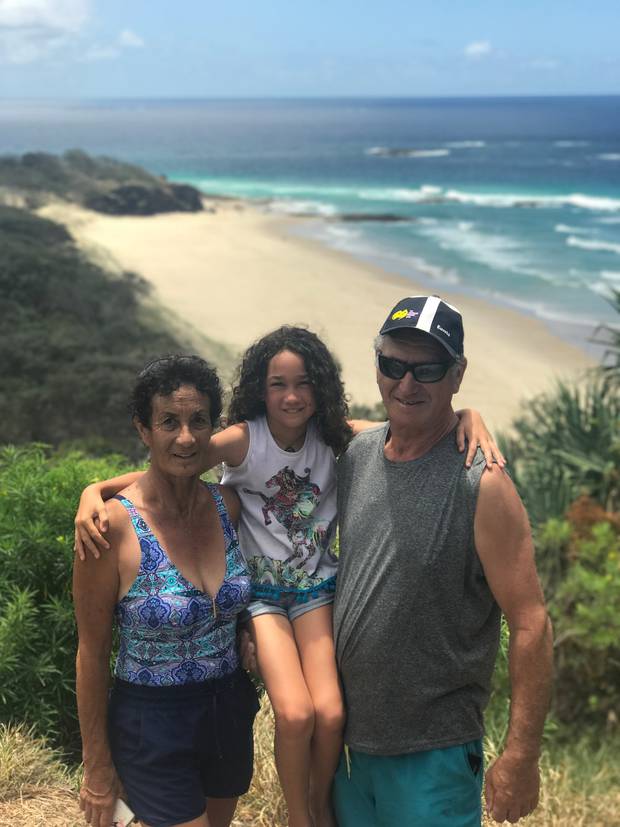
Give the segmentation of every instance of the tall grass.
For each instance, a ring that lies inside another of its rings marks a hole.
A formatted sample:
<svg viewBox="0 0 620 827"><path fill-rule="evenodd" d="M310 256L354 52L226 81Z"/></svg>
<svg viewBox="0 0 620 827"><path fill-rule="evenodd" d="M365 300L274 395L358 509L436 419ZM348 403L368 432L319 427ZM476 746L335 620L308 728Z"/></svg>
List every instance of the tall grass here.
<svg viewBox="0 0 620 827"><path fill-rule="evenodd" d="M620 739L616 734L597 744L585 739L561 746L546 744L541 763L542 788L540 805L534 813L520 823L527 827L620 827ZM78 773L70 773L60 762L57 755L40 739L36 739L24 727L0 728L0 827L76 827L84 824L77 805ZM264 700L255 724L255 772L250 792L240 800L233 823L234 827L286 827L286 812L273 760L273 715L268 701ZM487 737L486 760L488 765L498 753L499 744ZM495 823L485 818L484 825L488 827Z"/></svg>

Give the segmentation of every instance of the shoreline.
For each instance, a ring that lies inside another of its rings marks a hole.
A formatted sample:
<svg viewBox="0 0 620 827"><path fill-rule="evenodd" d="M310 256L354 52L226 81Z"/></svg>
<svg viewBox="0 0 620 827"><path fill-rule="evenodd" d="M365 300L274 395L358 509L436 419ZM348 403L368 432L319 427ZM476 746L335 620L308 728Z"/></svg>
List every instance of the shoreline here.
<svg viewBox="0 0 620 827"><path fill-rule="evenodd" d="M205 197L205 213L170 213L147 217L112 217L64 204L50 204L39 213L65 224L84 251L113 270L131 270L143 276L154 288L153 298L188 325L240 355L252 341L281 324L305 324L323 338L342 364L344 383L351 402L373 406L380 398L376 387L372 342L389 309L404 296L434 292L405 276L398 275L295 231L304 219L268 213L246 201ZM523 410L523 400L551 388L555 377L574 378L596 362L579 348L553 334L542 320L496 304L447 290L441 297L460 308L464 318L465 350L469 363L461 392L455 398L455 406L479 408L491 428L505 430L513 418Z"/></svg>
<svg viewBox="0 0 620 827"><path fill-rule="evenodd" d="M293 215L293 236L300 238L305 238L333 251L342 252L354 260L384 272L390 277L400 278L418 288L422 294L434 294L445 286L447 291L454 296L458 306L459 299L481 302L491 307L502 308L527 317L544 325L552 335L570 345L575 346L595 363L600 363L605 355L605 346L593 341L592 336L606 323L591 321L580 323L572 319L540 314L524 305L514 302L499 294L492 295L478 292L460 281L451 287L437 283L433 276L422 269L408 264L409 273L402 272L408 268L403 264L403 270L398 270L387 257L378 252L374 254L342 250L320 237L318 229L321 225L323 218L316 216L303 215L306 227Z"/></svg>

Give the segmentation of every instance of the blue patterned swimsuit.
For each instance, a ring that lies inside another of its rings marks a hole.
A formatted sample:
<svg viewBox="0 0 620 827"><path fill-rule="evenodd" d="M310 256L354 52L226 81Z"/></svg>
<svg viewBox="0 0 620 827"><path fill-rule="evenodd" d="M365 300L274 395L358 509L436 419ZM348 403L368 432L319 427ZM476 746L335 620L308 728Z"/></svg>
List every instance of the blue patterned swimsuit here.
<svg viewBox="0 0 620 827"><path fill-rule="evenodd" d="M170 560L154 534L129 499L117 496L129 514L140 544L141 560L138 574L129 591L117 604L116 617L120 638L120 646L115 671L116 676L125 681L146 686L169 686L196 683L224 677L234 672L239 665L236 647L236 623L239 613L248 606L251 590L249 576L240 550L236 532L230 521L224 502L217 485L207 484L208 489L216 504L225 539L226 569L223 583L214 598L197 588L187 580Z"/></svg>

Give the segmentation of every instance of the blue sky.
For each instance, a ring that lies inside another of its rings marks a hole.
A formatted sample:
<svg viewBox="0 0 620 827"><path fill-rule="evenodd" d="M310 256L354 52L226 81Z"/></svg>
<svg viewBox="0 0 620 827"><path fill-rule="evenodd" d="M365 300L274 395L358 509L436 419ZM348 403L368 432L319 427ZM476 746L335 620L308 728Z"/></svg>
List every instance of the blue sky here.
<svg viewBox="0 0 620 827"><path fill-rule="evenodd" d="M620 94L620 0L581 2L567 0L367 0L167 0L0 0L0 97L210 97L384 95L397 96L537 94Z"/></svg>

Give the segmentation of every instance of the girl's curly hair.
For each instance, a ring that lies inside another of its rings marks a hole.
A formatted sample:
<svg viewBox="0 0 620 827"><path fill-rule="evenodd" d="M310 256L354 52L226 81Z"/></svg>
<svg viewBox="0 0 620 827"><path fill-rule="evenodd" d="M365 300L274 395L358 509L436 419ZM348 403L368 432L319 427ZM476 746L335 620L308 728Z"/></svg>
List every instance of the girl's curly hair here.
<svg viewBox="0 0 620 827"><path fill-rule="evenodd" d="M228 424L234 424L266 414L264 398L267 373L270 360L279 353L286 350L296 353L302 358L314 391L316 406L315 420L322 439L338 455L345 449L353 434L347 422L348 409L338 363L325 345L317 335L304 328L292 326L282 326L261 338L248 348L238 369L228 413Z"/></svg>

